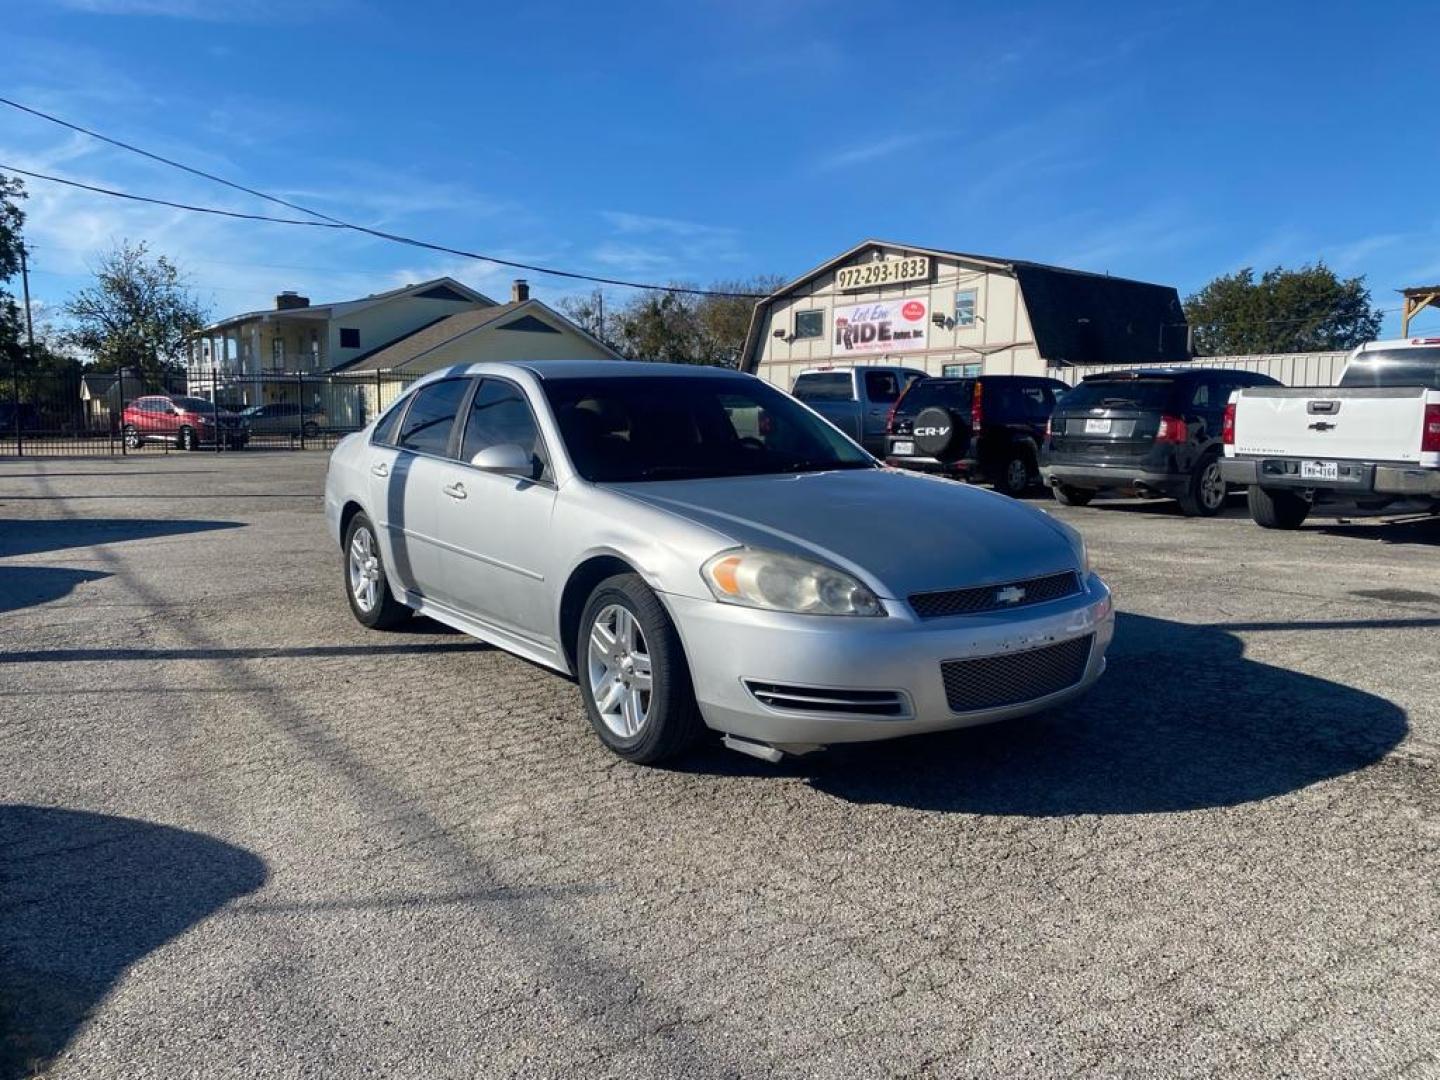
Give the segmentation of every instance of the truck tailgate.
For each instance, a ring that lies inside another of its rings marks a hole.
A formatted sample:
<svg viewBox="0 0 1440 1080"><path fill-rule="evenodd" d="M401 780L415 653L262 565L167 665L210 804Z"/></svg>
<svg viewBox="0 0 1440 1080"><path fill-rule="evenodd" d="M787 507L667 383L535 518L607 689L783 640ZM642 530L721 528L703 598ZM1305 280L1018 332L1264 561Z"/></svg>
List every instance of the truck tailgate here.
<svg viewBox="0 0 1440 1080"><path fill-rule="evenodd" d="M1236 455L1403 462L1419 462L1427 391L1424 387L1300 387L1294 388L1266 387L1239 390L1236 404L1234 450Z"/></svg>

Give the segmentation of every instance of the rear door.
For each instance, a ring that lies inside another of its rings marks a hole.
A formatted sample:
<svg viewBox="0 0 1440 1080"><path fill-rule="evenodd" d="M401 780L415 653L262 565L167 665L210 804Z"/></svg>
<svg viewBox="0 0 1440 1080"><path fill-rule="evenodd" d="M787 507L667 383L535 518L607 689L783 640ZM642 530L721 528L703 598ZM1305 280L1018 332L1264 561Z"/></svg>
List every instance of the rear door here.
<svg viewBox="0 0 1440 1080"><path fill-rule="evenodd" d="M439 504L445 499L446 466L457 413L471 381L463 378L443 380L425 385L413 393L405 411L392 430L383 424L370 447L371 512L376 515L387 569L394 572L405 589L428 598L441 595L443 568L436 537ZM390 443L379 441L382 433L391 437Z"/></svg>
<svg viewBox="0 0 1440 1080"><path fill-rule="evenodd" d="M877 448L882 443L891 408L901 395L904 386L898 371L885 369L859 371L864 400L860 403L864 441L867 448Z"/></svg>
<svg viewBox="0 0 1440 1080"><path fill-rule="evenodd" d="M553 613L546 596L552 518L557 494L549 465L549 456L523 389L508 380L488 376L480 381L462 422L457 459L444 464L442 492L437 518L443 574L443 601L463 614L553 650ZM536 466L532 479L483 472L468 463L481 451L502 444L517 445L530 455Z"/></svg>
<svg viewBox="0 0 1440 1080"><path fill-rule="evenodd" d="M1061 397L1051 418L1052 456L1073 457L1095 462L1122 464L1144 456L1153 448L1161 416L1173 410L1176 381L1173 377L1152 377L1087 379Z"/></svg>

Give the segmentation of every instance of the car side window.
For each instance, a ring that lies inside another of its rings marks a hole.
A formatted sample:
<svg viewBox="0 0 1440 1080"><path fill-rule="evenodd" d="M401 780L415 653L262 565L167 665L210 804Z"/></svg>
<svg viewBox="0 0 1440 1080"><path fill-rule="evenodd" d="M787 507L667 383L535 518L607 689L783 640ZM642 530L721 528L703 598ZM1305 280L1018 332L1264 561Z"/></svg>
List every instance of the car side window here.
<svg viewBox="0 0 1440 1080"><path fill-rule="evenodd" d="M865 375L866 394L869 401L873 403L891 403L899 397L900 391L899 381L895 373L883 371L867 371Z"/></svg>
<svg viewBox="0 0 1440 1080"><path fill-rule="evenodd" d="M1023 414L1029 419L1044 418L1049 412L1052 399L1045 387L1036 385L1024 385L1019 391L1023 407Z"/></svg>
<svg viewBox="0 0 1440 1080"><path fill-rule="evenodd" d="M448 448L450 436L460 404L468 387L468 379L447 379L423 387L416 392L405 417L396 445L403 449L438 455L444 455Z"/></svg>
<svg viewBox="0 0 1440 1080"><path fill-rule="evenodd" d="M1191 405L1198 409L1206 409L1212 405L1211 386L1209 381L1202 380L1197 383L1192 394Z"/></svg>
<svg viewBox="0 0 1440 1080"><path fill-rule="evenodd" d="M536 464L535 478L543 478L547 470L546 456L535 419L522 391L515 385L502 379L487 378L482 380L473 398L465 423L461 452L462 460L469 463L477 453L489 447L508 444L520 447Z"/></svg>
<svg viewBox="0 0 1440 1080"><path fill-rule="evenodd" d="M405 412L406 401L402 400L391 408L389 412L379 421L372 437L374 443L382 445L394 445L400 420Z"/></svg>

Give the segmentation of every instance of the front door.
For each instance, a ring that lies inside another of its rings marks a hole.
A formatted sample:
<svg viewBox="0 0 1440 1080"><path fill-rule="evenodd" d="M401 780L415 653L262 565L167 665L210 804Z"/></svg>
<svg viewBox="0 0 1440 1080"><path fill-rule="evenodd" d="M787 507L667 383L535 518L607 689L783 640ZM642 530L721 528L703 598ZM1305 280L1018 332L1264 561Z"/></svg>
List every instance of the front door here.
<svg viewBox="0 0 1440 1080"><path fill-rule="evenodd" d="M553 617L546 578L549 569L550 527L556 498L545 450L532 412L521 389L505 379L484 378L476 390L461 429L458 460L448 464L438 509L445 596L458 611L548 649L554 649ZM532 457L534 476L525 478L484 472L468 464L481 450L500 444L517 445Z"/></svg>

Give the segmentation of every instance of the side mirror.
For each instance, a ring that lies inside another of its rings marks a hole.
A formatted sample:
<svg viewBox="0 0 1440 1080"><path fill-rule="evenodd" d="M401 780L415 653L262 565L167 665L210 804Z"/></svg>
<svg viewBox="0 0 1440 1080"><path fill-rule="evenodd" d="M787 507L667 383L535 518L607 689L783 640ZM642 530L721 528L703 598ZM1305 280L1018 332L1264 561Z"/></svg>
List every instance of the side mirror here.
<svg viewBox="0 0 1440 1080"><path fill-rule="evenodd" d="M510 475L533 480L536 472L533 456L518 445L513 443L492 445L480 451L471 459L470 464L479 470L502 475Z"/></svg>

